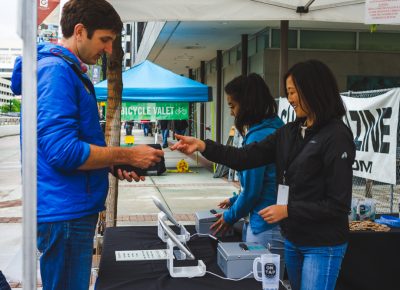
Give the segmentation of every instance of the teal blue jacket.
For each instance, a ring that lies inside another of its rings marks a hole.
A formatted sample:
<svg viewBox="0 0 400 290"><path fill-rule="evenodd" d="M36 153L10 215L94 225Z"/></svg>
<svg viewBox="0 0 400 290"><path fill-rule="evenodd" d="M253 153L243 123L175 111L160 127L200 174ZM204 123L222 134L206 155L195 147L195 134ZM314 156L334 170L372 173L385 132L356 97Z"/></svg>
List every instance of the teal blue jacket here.
<svg viewBox="0 0 400 290"><path fill-rule="evenodd" d="M258 213L262 209L276 203L277 196L276 191L276 171L274 163L268 165L252 169L240 171L239 176L242 189L240 195L235 196L230 199L231 205L230 209L224 213L224 219L228 224L233 224L241 218L250 214L250 225L254 235L275 227L278 224L267 224ZM278 116L266 119L261 122L250 127L243 140L243 146L251 143L260 141L269 135L273 133L279 128L283 126L282 120Z"/></svg>

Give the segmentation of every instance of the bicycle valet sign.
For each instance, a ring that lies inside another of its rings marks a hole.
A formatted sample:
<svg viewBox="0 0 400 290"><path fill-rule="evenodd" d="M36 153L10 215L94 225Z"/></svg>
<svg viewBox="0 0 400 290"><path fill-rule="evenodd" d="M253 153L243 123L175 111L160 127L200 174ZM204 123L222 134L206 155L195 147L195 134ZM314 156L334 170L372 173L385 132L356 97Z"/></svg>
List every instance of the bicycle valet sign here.
<svg viewBox="0 0 400 290"><path fill-rule="evenodd" d="M188 113L189 111L189 104L184 102L170 103L164 103L160 102L154 103L123 102L122 104L121 117L122 121L131 120L138 120L136 121L145 120L155 121L158 120L187 120L189 117Z"/></svg>
<svg viewBox="0 0 400 290"><path fill-rule="evenodd" d="M358 98L342 96L343 101L347 109L346 115L344 121L353 132L356 149L356 157L353 166L353 172L354 176L373 180L390 184L396 184L396 163L397 133L399 114L400 89L394 89L377 96L368 98ZM286 98L280 98L278 114L285 123L295 120L295 113Z"/></svg>

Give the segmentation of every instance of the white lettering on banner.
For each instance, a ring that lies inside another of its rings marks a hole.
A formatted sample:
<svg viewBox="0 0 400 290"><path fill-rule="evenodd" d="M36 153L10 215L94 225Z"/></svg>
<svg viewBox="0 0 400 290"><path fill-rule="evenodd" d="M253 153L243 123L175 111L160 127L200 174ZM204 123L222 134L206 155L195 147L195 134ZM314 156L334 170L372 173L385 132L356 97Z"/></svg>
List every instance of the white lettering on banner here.
<svg viewBox="0 0 400 290"><path fill-rule="evenodd" d="M353 174L356 176L390 184L396 184L396 163L397 133L399 114L400 89L393 89L383 94L369 98L358 98L342 96L343 101L347 109L347 111L344 121L353 132L356 149L356 157L353 166ZM278 114L285 123L295 120L295 113L286 98L279 98L279 105Z"/></svg>

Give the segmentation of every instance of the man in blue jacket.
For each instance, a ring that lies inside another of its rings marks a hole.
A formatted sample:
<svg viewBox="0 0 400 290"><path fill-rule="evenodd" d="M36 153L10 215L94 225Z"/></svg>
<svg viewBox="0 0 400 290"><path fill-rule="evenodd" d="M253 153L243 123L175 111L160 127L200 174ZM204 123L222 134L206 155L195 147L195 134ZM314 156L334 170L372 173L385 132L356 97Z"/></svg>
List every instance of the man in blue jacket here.
<svg viewBox="0 0 400 290"><path fill-rule="evenodd" d="M62 45L46 44L38 46L38 106L37 123L38 145L37 155L38 169L37 183L38 189L38 202L37 209L38 225L37 238L38 248L42 255L40 261L43 289L61 290L66 289L75 290L88 289L92 259L93 239L99 212L105 209L104 205L108 189L108 170L117 164L128 164L141 168L146 168L160 161L163 152L144 145L132 148L106 147L104 136L100 126L96 100L93 85L86 75L86 68L83 63L94 64L103 53L111 54L113 42L122 29L121 19L112 6L105 0L71 0L63 6L61 22L63 36ZM20 80L21 59L16 65L12 80L12 87L15 93L21 92ZM133 172L119 171L115 174L121 179L140 181L144 179Z"/></svg>

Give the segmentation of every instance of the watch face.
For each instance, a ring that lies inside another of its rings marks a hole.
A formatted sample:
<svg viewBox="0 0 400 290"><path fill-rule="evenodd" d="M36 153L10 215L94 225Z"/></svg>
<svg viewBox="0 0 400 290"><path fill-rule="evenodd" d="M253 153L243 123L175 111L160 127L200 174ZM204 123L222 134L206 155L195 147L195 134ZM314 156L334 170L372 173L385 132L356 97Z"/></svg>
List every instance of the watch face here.
<svg viewBox="0 0 400 290"><path fill-rule="evenodd" d="M265 277L269 279L273 279L276 275L276 268L275 264L271 263L266 263L264 267Z"/></svg>

